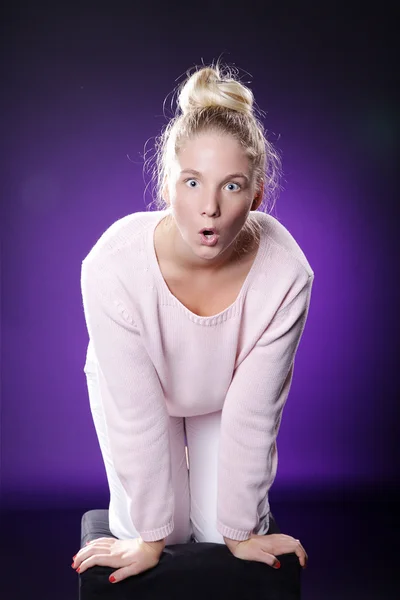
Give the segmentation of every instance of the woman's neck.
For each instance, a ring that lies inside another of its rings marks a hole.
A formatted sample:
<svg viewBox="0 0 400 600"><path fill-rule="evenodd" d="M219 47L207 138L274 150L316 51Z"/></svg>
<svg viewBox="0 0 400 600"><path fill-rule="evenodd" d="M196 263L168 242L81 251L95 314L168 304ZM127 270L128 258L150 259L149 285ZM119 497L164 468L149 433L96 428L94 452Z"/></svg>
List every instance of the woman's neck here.
<svg viewBox="0 0 400 600"><path fill-rule="evenodd" d="M160 239L166 260L182 271L193 272L206 276L213 276L222 271L236 266L252 256L256 241L245 232L239 234L239 239L232 243L223 254L217 256L215 260L207 260L200 257L196 257L184 241L172 217L162 220L160 227Z"/></svg>

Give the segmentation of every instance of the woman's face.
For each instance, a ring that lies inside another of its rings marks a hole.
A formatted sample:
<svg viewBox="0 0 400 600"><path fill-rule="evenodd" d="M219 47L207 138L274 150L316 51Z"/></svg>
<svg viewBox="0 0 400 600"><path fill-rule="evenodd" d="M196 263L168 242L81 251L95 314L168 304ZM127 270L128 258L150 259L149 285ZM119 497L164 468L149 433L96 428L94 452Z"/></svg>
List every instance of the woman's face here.
<svg viewBox="0 0 400 600"><path fill-rule="evenodd" d="M217 265L229 258L233 250L233 243L239 234L249 214L256 191L253 183L248 159L237 141L231 136L213 133L203 133L187 142L180 151L172 167L165 196L170 205L175 224L180 233L174 243L176 249L183 263L192 263L188 266ZM201 243L200 229L214 226L219 232L219 238L215 246L208 246Z"/></svg>

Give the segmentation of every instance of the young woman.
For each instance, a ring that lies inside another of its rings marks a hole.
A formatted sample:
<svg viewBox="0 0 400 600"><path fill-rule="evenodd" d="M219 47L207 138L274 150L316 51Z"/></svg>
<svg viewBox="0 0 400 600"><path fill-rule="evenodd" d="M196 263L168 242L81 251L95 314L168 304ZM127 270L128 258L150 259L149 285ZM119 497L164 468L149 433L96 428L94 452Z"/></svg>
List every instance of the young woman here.
<svg viewBox="0 0 400 600"><path fill-rule="evenodd" d="M196 70L181 87L177 114L168 124L157 143L158 211L133 213L115 222L102 235L82 263L82 298L89 339L85 368L91 409L110 487L109 528L115 538L99 538L77 552L73 565L81 571L98 564L117 568L110 581L119 581L157 565L165 545L191 541L225 543L236 557L280 567L276 555L295 552L304 568L308 557L299 540L283 534L268 534L271 519L268 494L277 470L276 440L283 410L292 381L295 356L307 319L314 274L303 252L287 229L268 213L258 210L264 198L272 198L278 187L280 161L254 112L252 92L218 64Z"/></svg>

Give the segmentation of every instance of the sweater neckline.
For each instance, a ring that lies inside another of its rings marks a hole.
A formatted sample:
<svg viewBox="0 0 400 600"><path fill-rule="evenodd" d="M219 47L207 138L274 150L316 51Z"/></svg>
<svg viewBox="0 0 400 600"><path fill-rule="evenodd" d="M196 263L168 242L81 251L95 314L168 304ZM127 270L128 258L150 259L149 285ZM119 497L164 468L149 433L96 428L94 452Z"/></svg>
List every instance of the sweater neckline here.
<svg viewBox="0 0 400 600"><path fill-rule="evenodd" d="M171 302L178 307L194 322L199 324L212 325L224 321L229 318L236 315L240 310L247 290L265 254L266 244L265 232L263 227L261 227L260 236L260 241L255 258L243 284L236 298L232 304L216 315L202 316L196 314L189 309L170 291L161 271L156 254L154 243L154 238L155 230L158 224L170 211L170 208L163 210L153 211L155 216L150 226L147 230L147 236L146 243L151 269L156 279L159 283L158 289L162 294L164 303L171 304Z"/></svg>

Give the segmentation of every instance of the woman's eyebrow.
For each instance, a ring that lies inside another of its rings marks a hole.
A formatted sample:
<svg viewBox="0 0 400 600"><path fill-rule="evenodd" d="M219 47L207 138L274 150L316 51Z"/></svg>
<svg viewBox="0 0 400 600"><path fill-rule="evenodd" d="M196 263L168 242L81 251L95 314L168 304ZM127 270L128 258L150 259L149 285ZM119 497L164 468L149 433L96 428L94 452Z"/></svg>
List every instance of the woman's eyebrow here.
<svg viewBox="0 0 400 600"><path fill-rule="evenodd" d="M248 177L242 172L238 172L236 173L232 173L227 175L224 179L227 179L235 177L240 177L246 179L246 181L249 181ZM186 173L191 174L193 174L200 177L202 176L200 172L196 170L192 169L184 169L182 170L181 170L180 174Z"/></svg>

